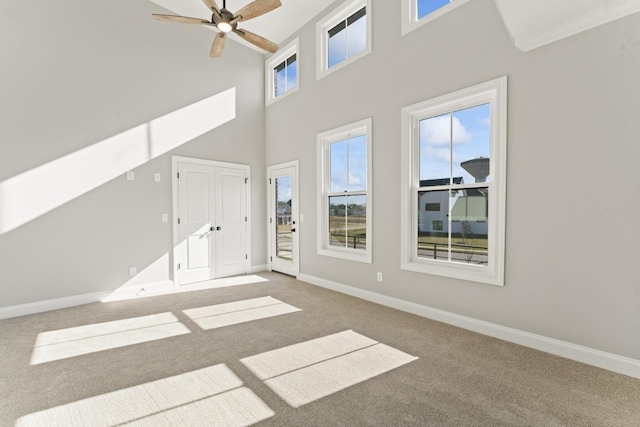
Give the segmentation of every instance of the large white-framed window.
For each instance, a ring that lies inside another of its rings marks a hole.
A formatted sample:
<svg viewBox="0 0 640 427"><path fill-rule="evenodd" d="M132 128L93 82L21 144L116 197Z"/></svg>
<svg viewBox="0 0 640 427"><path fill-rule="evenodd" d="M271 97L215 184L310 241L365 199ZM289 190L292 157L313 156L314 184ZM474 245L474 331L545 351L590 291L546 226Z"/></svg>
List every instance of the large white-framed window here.
<svg viewBox="0 0 640 427"><path fill-rule="evenodd" d="M267 106L295 92L300 88L299 57L299 38L296 38L282 48L265 62L265 86L266 92L265 97Z"/></svg>
<svg viewBox="0 0 640 427"><path fill-rule="evenodd" d="M317 135L318 183L318 203L317 250L318 254L368 263L372 263L372 219L371 215L372 205L372 162L371 157L372 135L372 119L368 118L363 120L321 133Z"/></svg>
<svg viewBox="0 0 640 427"><path fill-rule="evenodd" d="M371 52L372 48L371 33L371 0L348 0L316 24L317 54L317 80L357 60Z"/></svg>
<svg viewBox="0 0 640 427"><path fill-rule="evenodd" d="M402 108L402 121L401 250L401 269L497 285L504 285L506 177L507 76Z"/></svg>
<svg viewBox="0 0 640 427"><path fill-rule="evenodd" d="M468 2L470 0L402 0L401 10L402 16L402 34L404 35L428 23Z"/></svg>

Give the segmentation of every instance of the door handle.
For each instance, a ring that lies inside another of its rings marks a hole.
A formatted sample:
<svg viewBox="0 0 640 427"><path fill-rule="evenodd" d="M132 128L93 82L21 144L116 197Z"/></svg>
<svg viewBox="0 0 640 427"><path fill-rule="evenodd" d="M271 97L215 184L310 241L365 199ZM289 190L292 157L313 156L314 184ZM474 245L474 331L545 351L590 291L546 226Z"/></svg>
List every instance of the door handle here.
<svg viewBox="0 0 640 427"><path fill-rule="evenodd" d="M293 228L292 227L291 232L295 232L294 233L297 231L295 230L297 229Z"/></svg>
<svg viewBox="0 0 640 427"><path fill-rule="evenodd" d="M216 228L217 231L220 231L221 229L220 225L219 227L218 225Z"/></svg>

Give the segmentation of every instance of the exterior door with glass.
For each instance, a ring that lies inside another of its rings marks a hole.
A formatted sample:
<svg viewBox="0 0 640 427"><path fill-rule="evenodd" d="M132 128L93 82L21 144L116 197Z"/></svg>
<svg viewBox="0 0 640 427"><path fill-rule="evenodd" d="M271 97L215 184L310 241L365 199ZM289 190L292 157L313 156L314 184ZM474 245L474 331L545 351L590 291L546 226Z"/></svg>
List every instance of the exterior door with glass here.
<svg viewBox="0 0 640 427"><path fill-rule="evenodd" d="M269 180L269 203L270 269L286 274L297 277L299 273L299 258L298 254L299 240L298 207L298 161L268 167Z"/></svg>

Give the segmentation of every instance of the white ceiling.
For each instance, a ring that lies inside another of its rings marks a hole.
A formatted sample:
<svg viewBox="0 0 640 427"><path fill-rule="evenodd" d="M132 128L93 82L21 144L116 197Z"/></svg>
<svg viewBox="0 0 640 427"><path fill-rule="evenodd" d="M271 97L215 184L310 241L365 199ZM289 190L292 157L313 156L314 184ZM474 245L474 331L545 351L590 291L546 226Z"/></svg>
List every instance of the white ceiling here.
<svg viewBox="0 0 640 427"><path fill-rule="evenodd" d="M527 51L640 11L640 0L495 0L509 32L516 46L522 50ZM282 7L249 21L240 23L240 27L260 35L279 44L336 0L282 0ZM149 0L176 14L193 17L210 19L211 13L202 0ZM253 0L227 0L227 8L234 13ZM263 51L239 38L232 35L235 40L258 51ZM218 5L222 8L222 0L216 0ZM165 13L161 9L157 13Z"/></svg>
<svg viewBox="0 0 640 427"><path fill-rule="evenodd" d="M547 44L640 11L640 0L499 0L495 0L513 40L517 47L524 51L528 51Z"/></svg>
<svg viewBox="0 0 640 427"><path fill-rule="evenodd" d="M313 18L335 0L282 0L282 6L264 15L239 24L239 28L244 28L279 44ZM191 17L210 19L212 14L202 0L149 0L176 14ZM252 0L227 0L226 8L232 12L236 12L246 5L252 2ZM247 46L264 53L265 52L238 37L232 35L233 39L242 43ZM223 0L215 0L220 8L223 4ZM166 13L160 9L157 13Z"/></svg>

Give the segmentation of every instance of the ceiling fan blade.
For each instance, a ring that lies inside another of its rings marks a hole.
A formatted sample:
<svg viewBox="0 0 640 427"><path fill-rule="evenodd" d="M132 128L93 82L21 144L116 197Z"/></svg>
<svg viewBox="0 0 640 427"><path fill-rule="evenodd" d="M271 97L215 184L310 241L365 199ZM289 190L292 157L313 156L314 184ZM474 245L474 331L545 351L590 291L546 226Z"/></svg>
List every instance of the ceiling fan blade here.
<svg viewBox="0 0 640 427"><path fill-rule="evenodd" d="M238 11L235 15L235 17L241 17L240 21L246 21L264 14L281 6L282 5L280 0L256 0L254 1Z"/></svg>
<svg viewBox="0 0 640 427"><path fill-rule="evenodd" d="M156 20L162 21L175 22L193 24L211 24L211 22L199 18L195 18L179 16L172 15L152 14Z"/></svg>
<svg viewBox="0 0 640 427"><path fill-rule="evenodd" d="M220 57L224 48L227 37L225 32L219 32L214 40L210 53L210 57Z"/></svg>
<svg viewBox="0 0 640 427"><path fill-rule="evenodd" d="M234 29L233 31L239 36L249 42L271 53L274 53L278 50L279 46L267 39L243 29Z"/></svg>
<svg viewBox="0 0 640 427"><path fill-rule="evenodd" d="M213 11L219 14L220 13L220 9L215 1L216 0L203 0L204 3Z"/></svg>

